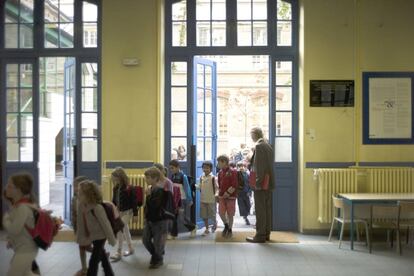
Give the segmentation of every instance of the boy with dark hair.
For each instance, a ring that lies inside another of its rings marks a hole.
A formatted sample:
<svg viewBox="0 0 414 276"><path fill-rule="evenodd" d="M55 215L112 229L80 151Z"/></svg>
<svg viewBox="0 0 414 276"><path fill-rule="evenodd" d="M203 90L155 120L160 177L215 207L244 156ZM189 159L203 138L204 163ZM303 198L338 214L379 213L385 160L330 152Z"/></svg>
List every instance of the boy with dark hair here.
<svg viewBox="0 0 414 276"><path fill-rule="evenodd" d="M202 165L202 169L204 173L200 178L200 184L196 185L199 190L200 188L200 216L203 220L205 225L205 231L203 235L204 237L210 233L209 228L209 219L213 221L212 232L216 232L215 231L217 227L216 214L216 192L218 192L218 188L217 181L212 173L213 165L210 161L205 161Z"/></svg>
<svg viewBox="0 0 414 276"><path fill-rule="evenodd" d="M251 189L249 185L249 177L246 166L242 161L241 161L237 163L238 175L238 191L237 204L238 202L240 216L244 218L246 225L250 225L250 220L249 222L248 215L250 214L251 204L250 198L252 193Z"/></svg>
<svg viewBox="0 0 414 276"><path fill-rule="evenodd" d="M219 194L218 192L219 202L219 214L223 222L225 227L222 233L222 237L231 238L232 236L232 232L233 218L235 214L235 204L237 196L237 185L238 187L237 171L229 166L229 157L225 155L220 155L217 159L220 170L218 176Z"/></svg>
<svg viewBox="0 0 414 276"><path fill-rule="evenodd" d="M176 217L173 222L173 226L170 234L174 237L178 237L178 221L180 220L186 228L190 231L192 236L195 236L196 232L196 226L191 220L191 207L193 203L192 193L188 178L183 172L180 168L180 164L178 160L171 160L169 163L169 168L172 174L170 178L174 186L179 187L181 196L181 207Z"/></svg>

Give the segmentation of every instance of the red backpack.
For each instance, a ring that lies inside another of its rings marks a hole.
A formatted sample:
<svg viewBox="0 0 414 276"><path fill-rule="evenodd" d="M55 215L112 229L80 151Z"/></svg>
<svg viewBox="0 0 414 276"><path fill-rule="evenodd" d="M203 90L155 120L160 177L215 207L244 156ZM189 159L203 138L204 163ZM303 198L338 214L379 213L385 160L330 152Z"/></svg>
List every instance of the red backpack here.
<svg viewBox="0 0 414 276"><path fill-rule="evenodd" d="M37 208L31 204L27 204L33 211L35 223L34 224L34 228L29 228L26 224L25 227L26 229L32 237L36 245L43 250L47 250L51 246L53 239L57 234L60 228L61 223L59 219L51 216L51 214L49 211Z"/></svg>
<svg viewBox="0 0 414 276"><path fill-rule="evenodd" d="M132 195L133 197L133 201L135 206L140 207L143 205L144 197L143 188L140 186L136 186L128 185L127 191L130 196Z"/></svg>

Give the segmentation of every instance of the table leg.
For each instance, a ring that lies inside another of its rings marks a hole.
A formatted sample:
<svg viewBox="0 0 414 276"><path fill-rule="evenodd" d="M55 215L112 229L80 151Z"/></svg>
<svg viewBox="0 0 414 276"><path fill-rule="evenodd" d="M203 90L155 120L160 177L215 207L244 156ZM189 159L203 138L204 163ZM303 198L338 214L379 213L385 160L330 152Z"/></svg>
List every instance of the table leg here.
<svg viewBox="0 0 414 276"><path fill-rule="evenodd" d="M339 241L340 238L340 231L341 227L340 229L341 226L339 222L337 220L336 226L337 224L337 237ZM337 217L341 217L340 208L338 208L337 211Z"/></svg>
<svg viewBox="0 0 414 276"><path fill-rule="evenodd" d="M351 217L350 234L351 250L355 249L354 248L354 205L352 201L351 202L351 215L350 213Z"/></svg>

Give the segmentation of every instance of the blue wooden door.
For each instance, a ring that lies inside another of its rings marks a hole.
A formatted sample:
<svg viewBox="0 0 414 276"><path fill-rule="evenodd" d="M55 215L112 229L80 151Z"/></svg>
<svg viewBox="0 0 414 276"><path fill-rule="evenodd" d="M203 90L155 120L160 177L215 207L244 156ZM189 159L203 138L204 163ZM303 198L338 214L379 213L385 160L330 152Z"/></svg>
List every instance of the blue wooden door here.
<svg viewBox="0 0 414 276"><path fill-rule="evenodd" d="M212 61L195 57L193 65L193 136L193 147L195 150L193 163L195 168L195 172L196 182L199 183L202 173L202 163L205 161L210 161L215 164L217 144L216 105L217 90L216 79L216 63ZM198 190L196 193L196 223L200 226L204 224L200 216L200 194Z"/></svg>
<svg viewBox="0 0 414 276"><path fill-rule="evenodd" d="M6 60L1 64L0 91L0 138L1 172L3 185L2 190L3 191L9 177L14 174L22 171L32 174L34 181L34 193L38 198L39 192L38 169L39 156L38 145L39 122L38 121L39 110L38 87L38 79L35 77L38 73L37 60L33 59L12 59Z"/></svg>
<svg viewBox="0 0 414 276"><path fill-rule="evenodd" d="M73 191L72 185L75 174L76 154L77 154L76 147L76 95L76 65L75 58L68 58L65 63L64 70L64 124L63 131L64 139L63 147L64 145L63 154L63 170L65 181L65 198L64 215L65 223L69 224L70 222L71 202Z"/></svg>

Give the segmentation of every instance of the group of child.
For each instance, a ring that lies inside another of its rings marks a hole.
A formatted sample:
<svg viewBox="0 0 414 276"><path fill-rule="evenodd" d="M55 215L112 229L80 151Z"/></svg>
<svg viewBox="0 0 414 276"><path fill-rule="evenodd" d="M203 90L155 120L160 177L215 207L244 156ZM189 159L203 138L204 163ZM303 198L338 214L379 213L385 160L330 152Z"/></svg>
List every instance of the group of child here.
<svg viewBox="0 0 414 276"><path fill-rule="evenodd" d="M115 232L104 203L99 185L85 177L81 176L75 178L73 183L74 195L72 201L72 222L78 245L82 269L76 275L97 275L100 261L106 275L114 275L109 259L115 262L124 257L134 254L134 250L128 225L132 218L136 217L138 213L138 206L125 171L121 168L116 168L111 175L111 180L113 184L113 195L112 200L114 216L119 217L123 224L122 231ZM177 160L172 160L169 164L171 178L167 179L167 171L162 164L157 164L145 171L145 179L149 188L145 191L146 196L144 213L145 217L145 224L142 241L145 247L151 255L150 268L157 268L163 265L163 257L165 253L165 246L168 234L175 238L178 234L179 225L183 225L194 236L197 226L191 221L191 208L194 196L188 176L183 173ZM247 216L250 211L249 191L247 182L248 178L243 164L238 164L239 172L230 166L228 156L222 155L217 158L219 171L217 178L213 175L213 164L205 161L202 166L203 174L196 186L200 191L200 215L205 224L204 236L210 233L210 222L212 222L211 233L217 229L216 210L216 204L219 203L219 213L224 225L222 236L228 238L232 236L232 230L236 199L239 198L239 210L248 223ZM38 249L32 238L25 229L25 225L32 228L35 222L32 208L23 203L36 204L32 193L33 187L33 180L29 174L17 174L9 179L4 195L10 203L10 211L4 216L3 225L8 234L9 242L8 246L13 249L15 254L12 259L8 275L25 275L38 266L35 261ZM114 255L110 256L105 250L106 240L112 246L118 245ZM122 251L123 240L127 242L128 250ZM86 251L91 253L88 266L86 262ZM240 179L245 182L241 184Z"/></svg>

